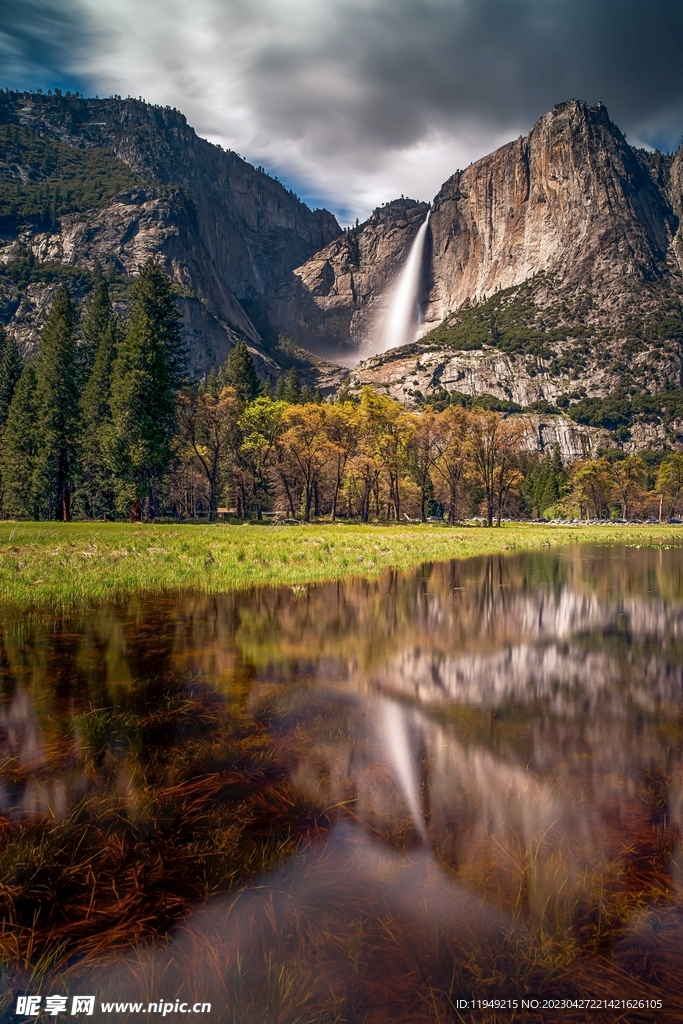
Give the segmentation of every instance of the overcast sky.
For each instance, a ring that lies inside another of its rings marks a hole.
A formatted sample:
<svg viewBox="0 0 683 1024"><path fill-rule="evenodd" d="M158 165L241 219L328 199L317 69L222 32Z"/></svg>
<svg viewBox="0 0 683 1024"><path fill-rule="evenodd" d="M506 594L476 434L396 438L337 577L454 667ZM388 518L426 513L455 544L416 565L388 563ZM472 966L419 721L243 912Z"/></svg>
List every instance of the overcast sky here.
<svg viewBox="0 0 683 1024"><path fill-rule="evenodd" d="M683 0L12 0L0 9L0 82L9 87L77 89L87 94L143 96L148 101L178 107L201 135L234 150L277 175L313 205L327 205L345 223L400 195L429 201L452 172L524 132L553 105L571 97L603 102L632 143L676 148L683 133Z"/></svg>

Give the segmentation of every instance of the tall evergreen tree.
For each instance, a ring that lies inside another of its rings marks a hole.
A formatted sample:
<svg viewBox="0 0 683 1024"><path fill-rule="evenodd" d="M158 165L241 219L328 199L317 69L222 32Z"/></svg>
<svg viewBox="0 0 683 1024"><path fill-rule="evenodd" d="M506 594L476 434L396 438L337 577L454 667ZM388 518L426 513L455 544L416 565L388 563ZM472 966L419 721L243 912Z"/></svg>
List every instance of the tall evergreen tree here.
<svg viewBox="0 0 683 1024"><path fill-rule="evenodd" d="M15 388L22 374L23 364L16 341L12 336L4 341L2 348L2 355L0 359L0 429L5 425L10 405Z"/></svg>
<svg viewBox="0 0 683 1024"><path fill-rule="evenodd" d="M299 375L297 369L293 366L289 372L283 392L283 396L284 400L291 404L299 404L302 392Z"/></svg>
<svg viewBox="0 0 683 1024"><path fill-rule="evenodd" d="M559 447L555 444L551 453L547 452L543 458L532 472L528 474L525 480L524 488L534 513L540 516L545 515L546 510L558 502L562 496L566 482L567 474L563 466Z"/></svg>
<svg viewBox="0 0 683 1024"><path fill-rule="evenodd" d="M246 404L255 399L261 392L262 387L260 379L257 375L252 357L244 341L239 341L229 354L228 358L219 371L218 378L219 386L224 387L229 386L233 388L242 402Z"/></svg>
<svg viewBox="0 0 683 1024"><path fill-rule="evenodd" d="M78 496L88 517L100 517L113 514L115 504L114 483L112 473L105 456L105 441L111 420L109 404L112 366L117 338L117 324L111 305L107 284L102 274L100 265L96 262L94 270L94 287L81 321L82 344L79 353L83 384L81 399L81 481Z"/></svg>
<svg viewBox="0 0 683 1024"><path fill-rule="evenodd" d="M221 388L216 370L212 368L209 373L199 386L199 391L204 392L213 396L217 396L220 392Z"/></svg>
<svg viewBox="0 0 683 1024"><path fill-rule="evenodd" d="M2 454L0 461L3 485L3 511L9 517L37 518L38 514L33 487L33 472L37 446L36 433L36 376L33 362L28 362L15 388L9 407L3 438Z"/></svg>
<svg viewBox="0 0 683 1024"><path fill-rule="evenodd" d="M81 398L81 451L80 455L81 479L80 496L88 516L98 518L112 516L115 509L115 482L107 457L107 438L111 429L110 395L113 363L118 339L118 328L116 320L112 315L100 339L92 368Z"/></svg>
<svg viewBox="0 0 683 1024"><path fill-rule="evenodd" d="M125 334L113 363L110 405L112 420L108 441L108 462L116 477L119 504L128 508L131 520L139 520L146 502L150 515L154 516L160 485L171 463L176 425L176 393L184 374L184 356L179 324L179 316L168 278L150 258L144 266L133 287Z"/></svg>
<svg viewBox="0 0 683 1024"><path fill-rule="evenodd" d="M78 381L74 332L76 313L67 288L63 285L57 293L41 333L39 353L35 363L36 383L36 451L33 473L33 488L37 507L42 517L69 520L71 513L71 495L76 479L79 412Z"/></svg>
<svg viewBox="0 0 683 1024"><path fill-rule="evenodd" d="M81 330L82 344L79 350L79 361L81 365L83 381L87 381L95 360L100 342L109 324L112 314L112 310L108 288L102 273L100 265L96 263L93 275L94 285L92 293L86 304L81 323Z"/></svg>

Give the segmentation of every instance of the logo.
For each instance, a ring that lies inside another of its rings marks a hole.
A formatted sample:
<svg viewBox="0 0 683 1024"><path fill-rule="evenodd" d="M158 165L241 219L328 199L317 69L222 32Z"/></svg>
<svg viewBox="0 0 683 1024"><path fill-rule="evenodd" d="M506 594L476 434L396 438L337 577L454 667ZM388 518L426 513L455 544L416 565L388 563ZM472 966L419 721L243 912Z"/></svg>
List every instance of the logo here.
<svg viewBox="0 0 683 1024"><path fill-rule="evenodd" d="M17 997L16 1016L31 1017L37 1016L40 1012L43 1001L41 995L23 995ZM44 1012L48 1015L55 1017L59 1014L67 1012L68 997L64 996L54 995L45 998L44 1007ZM92 1016L94 1011L95 996L79 996L72 997L71 1015L82 1014Z"/></svg>

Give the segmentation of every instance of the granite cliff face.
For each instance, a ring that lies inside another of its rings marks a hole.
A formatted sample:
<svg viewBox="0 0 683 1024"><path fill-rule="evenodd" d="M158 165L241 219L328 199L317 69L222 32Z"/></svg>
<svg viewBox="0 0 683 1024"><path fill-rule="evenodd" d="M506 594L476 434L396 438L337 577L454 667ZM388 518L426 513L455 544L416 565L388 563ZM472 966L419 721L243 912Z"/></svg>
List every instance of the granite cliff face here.
<svg viewBox="0 0 683 1024"><path fill-rule="evenodd" d="M603 106L570 101L555 108L539 120L529 133L455 174L442 187L431 208L419 301L423 318L422 337L413 344L361 363L351 374L351 389L372 383L408 404L417 404L436 390L458 391L471 395L487 393L524 406L565 396L605 395L619 388L628 393L662 391L683 384L683 149L672 156L632 149ZM365 311L380 307L403 260L406 248L395 250L394 259L374 259L384 248L377 227L389 233L400 228L399 216L384 228L377 215L393 216L392 203L352 233L354 262L342 256L341 238L291 273L272 295L271 317L297 341L316 350L331 340L339 347L354 346L359 357L373 323ZM415 222L403 233L412 238L427 209L415 206Z"/></svg>
<svg viewBox="0 0 683 1024"><path fill-rule="evenodd" d="M661 278L665 259L678 228L670 172L671 158L658 154L646 154L629 146L601 103L592 107L572 100L555 108L536 123L527 137L508 144L449 179L435 198L430 223L432 243L426 317L433 324L464 304L488 298L499 290L517 286L537 274L554 275L563 287L588 287L602 305L612 310L626 298L625 281L636 285Z"/></svg>
<svg viewBox="0 0 683 1024"><path fill-rule="evenodd" d="M334 359L351 356L381 322L386 311L388 285L399 272L417 232L428 211L428 204L400 199L378 209L362 226L345 231L308 261L271 287L265 297L269 321L274 328L285 333L307 348Z"/></svg>
<svg viewBox="0 0 683 1024"><path fill-rule="evenodd" d="M0 95L0 125L11 125L78 150L104 149L130 168L139 185L115 196L99 208L61 217L46 232L32 228L13 232L6 229L0 243L0 261L7 265L29 251L37 263L56 263L88 271L98 259L106 272L129 276L149 254L158 257L181 290L179 297L193 369L200 372L223 360L237 337L245 337L262 356L259 334L249 313L272 280L288 272L341 233L335 218L326 210L311 211L280 183L234 154L200 139L179 112L133 100L83 98L8 92ZM51 290L35 281L19 295L5 298L5 317L27 345L34 344ZM1 176L7 180L37 181L50 176L44 168L4 165Z"/></svg>

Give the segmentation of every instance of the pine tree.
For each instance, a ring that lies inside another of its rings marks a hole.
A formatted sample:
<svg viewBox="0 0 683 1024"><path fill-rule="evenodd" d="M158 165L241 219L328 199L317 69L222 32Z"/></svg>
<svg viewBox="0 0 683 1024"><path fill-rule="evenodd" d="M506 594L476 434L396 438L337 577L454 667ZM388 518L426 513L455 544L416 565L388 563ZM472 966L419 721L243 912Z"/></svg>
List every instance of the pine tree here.
<svg viewBox="0 0 683 1024"><path fill-rule="evenodd" d="M109 403L112 367L118 335L117 322L112 309L107 284L102 274L100 265L96 262L94 273L94 288L81 321L82 345L79 352L83 386L80 405L81 413L81 482L78 493L79 502L88 516L97 518L111 516L115 506L114 481L105 455L106 439L111 420Z"/></svg>
<svg viewBox="0 0 683 1024"><path fill-rule="evenodd" d="M129 316L134 318L143 312L148 316L164 350L165 360L165 372L169 385L178 390L186 381L186 369L187 355L180 331L180 316L173 293L170 279L150 257L144 265L132 289Z"/></svg>
<svg viewBox="0 0 683 1024"><path fill-rule="evenodd" d="M0 461L3 484L3 511L9 517L38 518L38 512L35 501L32 482L37 443L36 438L36 376L33 362L28 362L15 388L9 408L3 438L2 455Z"/></svg>
<svg viewBox="0 0 683 1024"><path fill-rule="evenodd" d="M343 382L336 399L336 403L341 404L352 401L353 399L350 390L348 378Z"/></svg>
<svg viewBox="0 0 683 1024"><path fill-rule="evenodd" d="M239 341L233 348L218 374L218 380L221 387L232 386L239 398L245 405L254 400L261 392L262 384L256 372L253 360L244 341Z"/></svg>
<svg viewBox="0 0 683 1024"><path fill-rule="evenodd" d="M148 260L133 287L125 334L113 363L110 405L112 420L107 442L108 462L115 475L119 504L128 507L131 520L140 520L144 501L148 504L149 513L153 517L161 483L174 455L172 444L176 428L176 392L183 380L184 362L178 314L169 280L152 260Z"/></svg>
<svg viewBox="0 0 683 1024"><path fill-rule="evenodd" d="M552 466L553 472L559 483L562 482L566 479L566 472L563 464L559 446L556 442L553 446L552 457Z"/></svg>
<svg viewBox="0 0 683 1024"><path fill-rule="evenodd" d="M76 476L79 412L76 352L74 336L75 310L68 290L63 285L57 293L41 333L39 353L35 363L36 383L36 450L33 473L33 489L36 505L42 518L70 519L71 495Z"/></svg>
<svg viewBox="0 0 683 1024"><path fill-rule="evenodd" d="M79 351L79 359L82 369L83 380L87 381L95 360L100 342L109 324L112 314L112 309L107 285L102 274L100 264L96 263L93 275L94 281L94 286L92 294L85 307L81 323L82 344Z"/></svg>
<svg viewBox="0 0 683 1024"><path fill-rule="evenodd" d="M10 405L15 388L22 374L23 364L16 341L12 336L4 341L0 363L0 429L5 425Z"/></svg>
<svg viewBox="0 0 683 1024"><path fill-rule="evenodd" d="M111 428L110 396L113 360L115 356L118 337L117 321L113 316L109 321L99 342L92 368L81 398L81 483L79 495L83 502L87 516L97 518L113 516L115 507L115 484L107 458L107 438Z"/></svg>
<svg viewBox="0 0 683 1024"><path fill-rule="evenodd" d="M292 367L289 372L283 393L284 400L291 404L298 404L301 399L301 387L299 375L296 367Z"/></svg>
<svg viewBox="0 0 683 1024"><path fill-rule="evenodd" d="M562 496L567 474L563 466L559 447L554 444L552 453L547 452L531 473L527 477L525 483L525 491L531 503L532 509L537 516L544 516L547 509L556 504Z"/></svg>
<svg viewBox="0 0 683 1024"><path fill-rule="evenodd" d="M200 384L199 391L205 392L213 396L217 396L220 392L221 388L216 370L212 368L207 376Z"/></svg>

